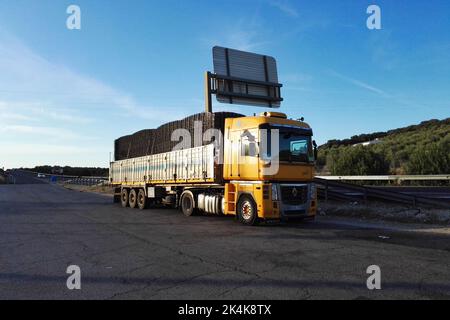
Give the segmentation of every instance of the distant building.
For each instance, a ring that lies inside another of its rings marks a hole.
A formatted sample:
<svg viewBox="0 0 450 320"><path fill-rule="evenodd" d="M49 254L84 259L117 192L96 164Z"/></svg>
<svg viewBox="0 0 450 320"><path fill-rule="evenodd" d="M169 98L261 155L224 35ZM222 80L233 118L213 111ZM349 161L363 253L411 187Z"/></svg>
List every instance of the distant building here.
<svg viewBox="0 0 450 320"><path fill-rule="evenodd" d="M352 146L356 146L360 145L364 146L375 145L381 143L382 143L382 139L381 141L379 138L375 138L377 139L365 142L355 144Z"/></svg>

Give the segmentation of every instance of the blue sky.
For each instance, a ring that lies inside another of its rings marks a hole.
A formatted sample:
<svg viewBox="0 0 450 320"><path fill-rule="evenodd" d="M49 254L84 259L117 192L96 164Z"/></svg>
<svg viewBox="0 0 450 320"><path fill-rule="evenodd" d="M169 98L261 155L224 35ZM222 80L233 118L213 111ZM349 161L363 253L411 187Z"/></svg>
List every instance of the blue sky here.
<svg viewBox="0 0 450 320"><path fill-rule="evenodd" d="M390 129L434 118L450 117L450 1L417 1L357 1L353 0L307 1L281 0L214 1L84 0L0 0L0 168L51 164L91 166L107 166L114 138L194 113L203 111L203 72L212 69L211 47L219 45L276 56L285 101L280 110L292 117L303 117L313 126L316 138L320 144L334 138L345 138L356 134ZM381 7L382 30L369 30L366 26L367 8L371 3ZM72 3L81 7L82 30L66 29L67 8ZM222 105L216 102L213 109L237 111L247 114L262 112L263 108Z"/></svg>

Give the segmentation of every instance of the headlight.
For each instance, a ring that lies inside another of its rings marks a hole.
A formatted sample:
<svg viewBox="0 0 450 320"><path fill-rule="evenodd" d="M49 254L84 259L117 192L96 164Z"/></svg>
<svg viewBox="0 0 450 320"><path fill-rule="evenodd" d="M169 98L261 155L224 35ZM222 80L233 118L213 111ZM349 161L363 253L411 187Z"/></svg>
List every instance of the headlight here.
<svg viewBox="0 0 450 320"><path fill-rule="evenodd" d="M278 189L276 184L272 184L272 200L276 201L280 200L278 198Z"/></svg>

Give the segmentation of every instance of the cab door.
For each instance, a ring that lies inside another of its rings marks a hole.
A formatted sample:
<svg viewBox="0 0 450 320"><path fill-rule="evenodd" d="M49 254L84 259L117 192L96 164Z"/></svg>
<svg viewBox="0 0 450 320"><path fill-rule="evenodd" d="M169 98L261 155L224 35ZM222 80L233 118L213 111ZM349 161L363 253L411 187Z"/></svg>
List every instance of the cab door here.
<svg viewBox="0 0 450 320"><path fill-rule="evenodd" d="M259 176L259 135L258 137L259 130L255 129L246 129L240 132L239 147L239 168L240 178L243 180L258 180Z"/></svg>
<svg viewBox="0 0 450 320"><path fill-rule="evenodd" d="M228 160L229 162L228 166L229 170L228 174L230 180L239 180L241 175L240 173L240 169L239 165L240 157L239 151L241 142L240 139L240 131L230 131L229 143L230 149L229 147L229 151L231 151L228 156Z"/></svg>

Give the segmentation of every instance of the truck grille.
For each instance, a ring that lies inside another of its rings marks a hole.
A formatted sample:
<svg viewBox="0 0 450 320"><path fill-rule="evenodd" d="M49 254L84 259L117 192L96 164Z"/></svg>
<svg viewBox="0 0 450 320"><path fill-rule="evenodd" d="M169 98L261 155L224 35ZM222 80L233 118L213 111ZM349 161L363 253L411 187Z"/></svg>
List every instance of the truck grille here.
<svg viewBox="0 0 450 320"><path fill-rule="evenodd" d="M290 205L299 205L304 204L307 202L308 196L308 190L307 186L281 186L281 198L283 202L284 203Z"/></svg>

